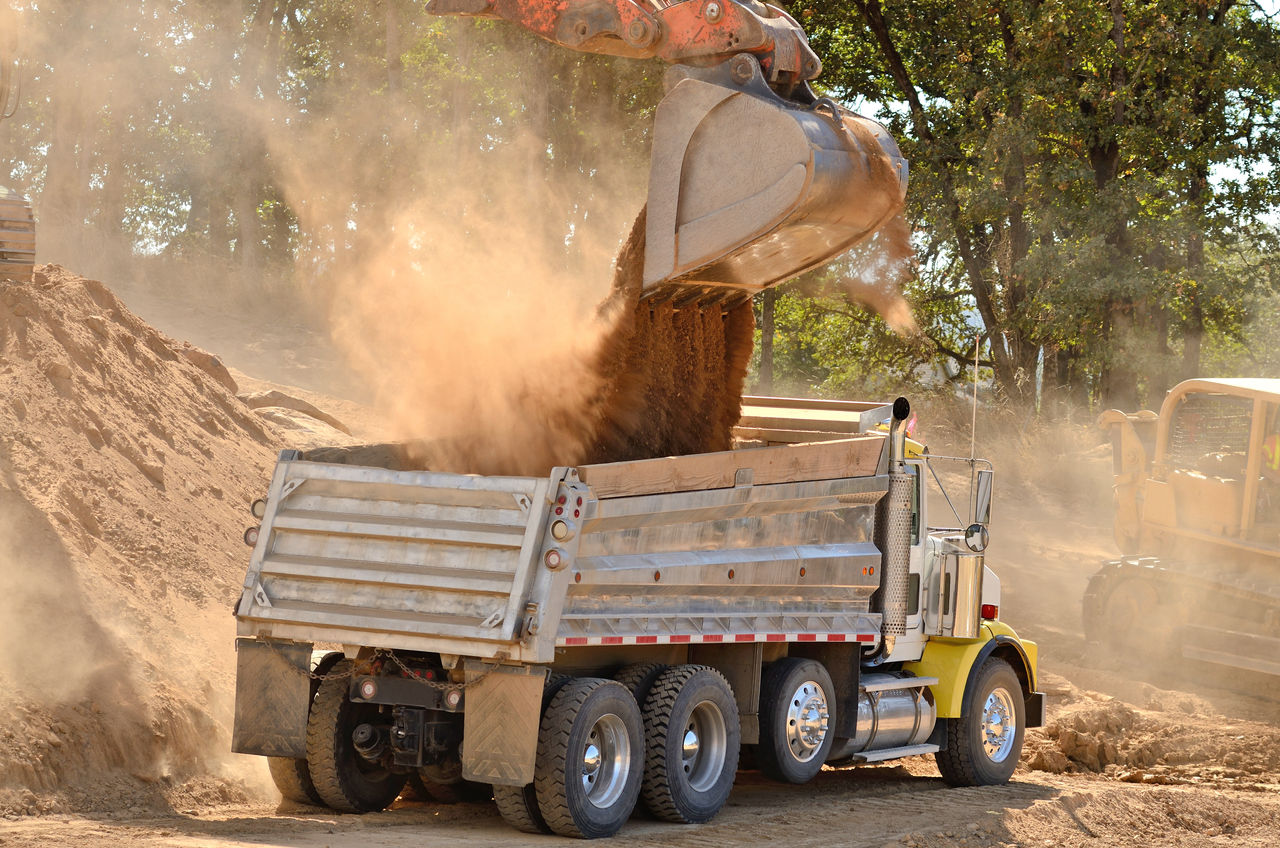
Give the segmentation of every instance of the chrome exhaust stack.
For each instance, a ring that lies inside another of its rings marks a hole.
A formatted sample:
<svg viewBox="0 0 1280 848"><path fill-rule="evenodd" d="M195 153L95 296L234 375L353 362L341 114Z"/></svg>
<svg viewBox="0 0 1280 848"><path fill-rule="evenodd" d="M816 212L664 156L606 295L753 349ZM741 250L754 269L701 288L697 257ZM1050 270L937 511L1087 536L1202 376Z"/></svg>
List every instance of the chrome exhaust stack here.
<svg viewBox="0 0 1280 848"><path fill-rule="evenodd" d="M912 476L906 472L904 464L905 455L906 421L910 414L910 403L900 396L894 403L889 435L889 487L877 510L876 522L878 530L876 542L882 554L882 583L879 591L882 620L883 655L887 656L892 653L897 636L905 634L908 605L909 572L912 513Z"/></svg>

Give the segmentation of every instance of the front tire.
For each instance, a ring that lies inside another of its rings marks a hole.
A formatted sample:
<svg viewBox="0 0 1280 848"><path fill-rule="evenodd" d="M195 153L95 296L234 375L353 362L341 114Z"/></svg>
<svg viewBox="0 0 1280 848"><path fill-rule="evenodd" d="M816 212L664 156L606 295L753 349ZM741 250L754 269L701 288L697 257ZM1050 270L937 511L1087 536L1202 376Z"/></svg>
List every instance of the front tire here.
<svg viewBox="0 0 1280 848"><path fill-rule="evenodd" d="M618 832L634 810L640 790L643 759L643 726L639 709L631 692L615 681L582 677L566 684L555 694L543 715L540 728L534 783L539 809L547 825L558 835L585 838L609 837Z"/></svg>
<svg viewBox="0 0 1280 848"><path fill-rule="evenodd" d="M1012 667L1001 658L991 657L979 669L973 681L973 694L967 714L955 719L944 719L948 724L946 745L934 755L944 781L954 786L973 786L1002 784L1008 781L1016 768L1022 748L1025 725L1025 708L1021 685Z"/></svg>
<svg viewBox="0 0 1280 848"><path fill-rule="evenodd" d="M352 739L352 732L362 723L377 720L379 714L377 705L352 703L348 696L349 674L353 665L351 660L343 659L333 666L332 676L320 682L308 721L307 762L316 790L326 804L336 810L346 812L366 812L384 809L396 799L407 782L407 774L390 771L381 764L369 762L356 751Z"/></svg>
<svg viewBox="0 0 1280 848"><path fill-rule="evenodd" d="M667 670L654 683L643 711L645 731L646 757L642 794L646 807L658 819L680 823L704 823L714 817L727 801L736 773L740 744L740 722L735 698L729 684L717 670L706 666L684 665Z"/></svg>
<svg viewBox="0 0 1280 848"><path fill-rule="evenodd" d="M796 784L807 783L821 770L834 741L835 712L834 689L830 676L822 664L813 660L787 657L776 661L766 669L761 682L760 741L756 748L756 759L762 773L773 780Z"/></svg>

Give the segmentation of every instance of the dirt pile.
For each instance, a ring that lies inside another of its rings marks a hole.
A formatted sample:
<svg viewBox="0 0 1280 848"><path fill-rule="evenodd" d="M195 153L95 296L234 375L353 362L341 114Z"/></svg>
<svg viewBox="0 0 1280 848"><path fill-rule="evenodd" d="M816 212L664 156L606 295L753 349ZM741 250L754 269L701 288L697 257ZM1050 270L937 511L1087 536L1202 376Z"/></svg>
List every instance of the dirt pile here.
<svg viewBox="0 0 1280 848"><path fill-rule="evenodd" d="M280 441L275 432L233 395L222 372L134 316L104 285L44 265L32 284L0 283L0 657L0 811L32 812L69 807L90 809L176 799L187 776L226 774L233 661L232 601L238 596L246 555L239 537L251 519L245 506L261 491ZM187 788L220 796L229 790L197 784Z"/></svg>
<svg viewBox="0 0 1280 848"><path fill-rule="evenodd" d="M1028 732L1022 761L1032 769L1054 773L1100 773L1125 782L1167 784L1205 784L1248 787L1274 786L1280 782L1280 730L1268 723L1231 718L1217 713L1208 702L1192 693L1159 689L1144 684L1145 705L1137 706L1111 696L1080 689L1051 674L1050 687L1061 692L1044 728Z"/></svg>

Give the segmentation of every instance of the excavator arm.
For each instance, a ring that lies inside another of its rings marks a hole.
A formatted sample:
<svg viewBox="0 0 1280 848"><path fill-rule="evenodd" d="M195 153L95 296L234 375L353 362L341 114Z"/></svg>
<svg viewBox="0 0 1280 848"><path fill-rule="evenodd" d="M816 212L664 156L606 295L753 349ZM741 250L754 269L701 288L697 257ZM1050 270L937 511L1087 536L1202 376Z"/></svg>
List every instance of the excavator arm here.
<svg viewBox="0 0 1280 848"><path fill-rule="evenodd" d="M823 264L871 236L903 209L908 166L884 127L812 92L808 84L823 68L799 24L781 9L751 0L429 0L428 12L505 19L562 46L584 52L668 60L667 93L656 110L645 229L644 296L685 297L691 288L731 298L759 291Z"/></svg>
<svg viewBox="0 0 1280 848"><path fill-rule="evenodd" d="M755 55L769 79L790 84L818 77L822 66L799 25L787 13L754 0L707 0L703 2L670 2L666 0L431 0L427 11L439 14L455 14L506 19L564 47L585 52L640 58L658 58L674 63L713 65L745 52Z"/></svg>

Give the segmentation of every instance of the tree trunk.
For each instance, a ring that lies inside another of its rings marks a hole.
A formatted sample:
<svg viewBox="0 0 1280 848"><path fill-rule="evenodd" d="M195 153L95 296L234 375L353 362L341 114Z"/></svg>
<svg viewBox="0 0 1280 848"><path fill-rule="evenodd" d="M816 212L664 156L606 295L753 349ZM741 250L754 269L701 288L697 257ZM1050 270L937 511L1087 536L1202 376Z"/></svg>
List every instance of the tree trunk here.
<svg viewBox="0 0 1280 848"><path fill-rule="evenodd" d="M761 336L758 390L762 395L772 395L774 391L774 339L776 330L775 319L775 307L778 294L776 287L770 287L761 294Z"/></svg>

